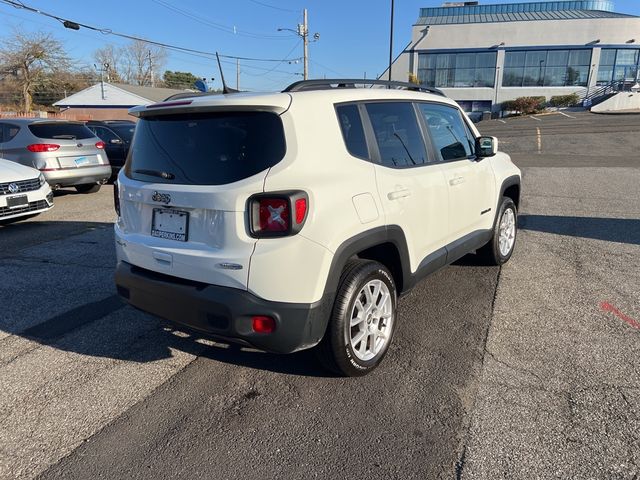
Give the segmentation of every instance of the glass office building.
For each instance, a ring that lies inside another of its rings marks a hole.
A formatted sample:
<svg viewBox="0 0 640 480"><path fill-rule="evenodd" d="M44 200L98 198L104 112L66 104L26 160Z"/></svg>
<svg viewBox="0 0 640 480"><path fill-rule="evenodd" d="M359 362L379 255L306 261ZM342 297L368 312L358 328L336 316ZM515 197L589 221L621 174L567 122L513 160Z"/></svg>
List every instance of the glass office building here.
<svg viewBox="0 0 640 480"><path fill-rule="evenodd" d="M563 1L540 1L500 4L481 4L475 1L451 2L440 7L421 8L412 32L412 40L395 61L392 68L392 79L406 81L412 74L421 84L442 89L469 111L499 110L499 103L522 96L552 96L576 93L583 98L599 87L614 82L634 82L639 78L640 60L640 17L616 12L612 0L567 0ZM388 71L380 77L388 78Z"/></svg>

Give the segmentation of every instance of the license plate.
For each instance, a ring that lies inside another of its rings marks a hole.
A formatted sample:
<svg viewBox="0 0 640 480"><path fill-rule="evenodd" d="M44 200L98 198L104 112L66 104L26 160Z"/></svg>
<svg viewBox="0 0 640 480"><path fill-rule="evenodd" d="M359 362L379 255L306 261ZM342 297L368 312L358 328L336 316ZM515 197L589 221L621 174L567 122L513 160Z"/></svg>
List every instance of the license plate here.
<svg viewBox="0 0 640 480"><path fill-rule="evenodd" d="M74 160L76 166L82 166L87 165L91 163L91 161L89 158L85 157L79 157Z"/></svg>
<svg viewBox="0 0 640 480"><path fill-rule="evenodd" d="M22 195L18 196L12 197L7 198L7 206L10 208L16 208L24 206L28 204L28 200L27 195Z"/></svg>
<svg viewBox="0 0 640 480"><path fill-rule="evenodd" d="M188 220L189 216L188 212L171 209L154 208L153 213L151 235L155 237L185 242L187 241L188 229Z"/></svg>

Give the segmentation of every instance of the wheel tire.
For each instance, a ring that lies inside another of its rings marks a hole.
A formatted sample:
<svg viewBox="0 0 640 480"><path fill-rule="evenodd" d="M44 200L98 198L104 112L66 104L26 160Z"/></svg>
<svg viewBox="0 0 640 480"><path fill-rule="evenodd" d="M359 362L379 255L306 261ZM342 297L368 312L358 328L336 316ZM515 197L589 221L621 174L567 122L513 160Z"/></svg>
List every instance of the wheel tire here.
<svg viewBox="0 0 640 480"><path fill-rule="evenodd" d="M91 193L95 193L99 191L102 185L98 184L83 184L81 185L76 185L75 188L76 189L78 193L86 194Z"/></svg>
<svg viewBox="0 0 640 480"><path fill-rule="evenodd" d="M503 197L496 219L494 223L492 239L487 244L476 252L488 265L501 265L507 262L512 256L517 235L517 209L512 199L508 197ZM508 223L512 223L513 230L512 235L508 235L510 239L508 251L500 246L501 238L501 234L505 234L504 229L508 226L504 223L506 218ZM510 218L509 210L513 216Z"/></svg>
<svg viewBox="0 0 640 480"><path fill-rule="evenodd" d="M377 367L384 357L392 340L397 322L397 296L395 283L391 274L387 268L378 262L357 259L350 261L345 267L342 273L332 312L324 338L315 350L320 362L328 369L342 376L364 376ZM360 308L356 307L357 300L361 299L368 302L364 286L374 289L371 293L375 293L375 288L380 288L377 298L368 303L359 302ZM363 318L357 325L351 326L351 320L357 308ZM364 332L364 339L354 345L361 345L356 352L351 338ZM367 305L372 305L373 310L367 310L368 315L363 308ZM360 358L364 355L374 355L370 358ZM365 341L364 349L366 353L360 352ZM387 292L389 295L386 300L382 301ZM385 335L375 336L383 331ZM388 318L380 318L391 314ZM384 309L383 313L377 307Z"/></svg>

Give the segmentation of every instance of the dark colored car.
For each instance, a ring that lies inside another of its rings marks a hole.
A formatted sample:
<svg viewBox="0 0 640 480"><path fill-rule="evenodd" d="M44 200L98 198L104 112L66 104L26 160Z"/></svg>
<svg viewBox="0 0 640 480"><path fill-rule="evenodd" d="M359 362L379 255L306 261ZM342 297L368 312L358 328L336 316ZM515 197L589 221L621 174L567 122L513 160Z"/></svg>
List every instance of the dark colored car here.
<svg viewBox="0 0 640 480"><path fill-rule="evenodd" d="M106 120L102 121L87 121L86 126L100 138L105 144L105 150L112 168L112 172L111 181L115 180L119 171L123 167L127 157L135 129L135 122L124 120Z"/></svg>

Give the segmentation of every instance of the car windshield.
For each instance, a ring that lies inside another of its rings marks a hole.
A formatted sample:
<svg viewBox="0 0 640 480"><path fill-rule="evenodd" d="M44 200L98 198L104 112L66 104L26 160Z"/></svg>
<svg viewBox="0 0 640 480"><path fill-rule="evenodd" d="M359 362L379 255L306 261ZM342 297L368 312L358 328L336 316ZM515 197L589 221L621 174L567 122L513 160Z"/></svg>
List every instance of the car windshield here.
<svg viewBox="0 0 640 480"><path fill-rule="evenodd" d="M219 185L238 181L256 174L278 163L284 157L286 149L283 126L280 118L277 114L266 112L214 112L171 115L160 115L141 118L136 127L133 141L126 167L126 176L141 181L204 185Z"/></svg>
<svg viewBox="0 0 640 480"><path fill-rule="evenodd" d="M109 127L125 141L130 143L134 134L135 129L135 125L124 124L122 125L110 125Z"/></svg>
<svg viewBox="0 0 640 480"><path fill-rule="evenodd" d="M85 125L78 123L53 122L51 123L35 123L28 126L29 130L37 137L44 139L66 139L77 140L95 137L94 133L89 130Z"/></svg>

